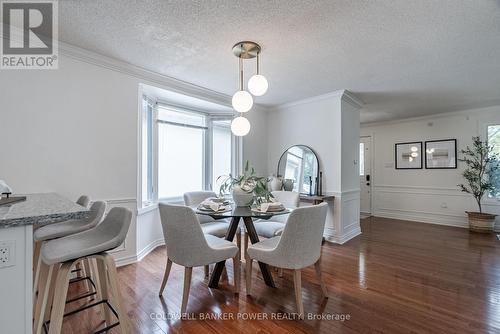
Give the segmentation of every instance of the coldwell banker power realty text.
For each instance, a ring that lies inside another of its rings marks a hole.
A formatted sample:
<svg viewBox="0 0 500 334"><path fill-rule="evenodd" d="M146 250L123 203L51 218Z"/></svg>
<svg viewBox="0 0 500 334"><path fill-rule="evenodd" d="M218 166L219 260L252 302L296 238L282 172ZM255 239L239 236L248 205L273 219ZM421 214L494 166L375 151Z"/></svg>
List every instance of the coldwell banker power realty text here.
<svg viewBox="0 0 500 334"><path fill-rule="evenodd" d="M25 1L3 0L0 3L2 23L2 31L1 56L0 69L58 69L58 13L57 0L37 0Z"/></svg>

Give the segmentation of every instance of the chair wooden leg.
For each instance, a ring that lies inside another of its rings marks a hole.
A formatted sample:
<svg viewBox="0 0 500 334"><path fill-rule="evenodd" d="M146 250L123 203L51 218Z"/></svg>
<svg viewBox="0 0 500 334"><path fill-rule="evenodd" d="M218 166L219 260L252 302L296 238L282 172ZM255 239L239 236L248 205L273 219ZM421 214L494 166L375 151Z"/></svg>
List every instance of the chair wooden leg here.
<svg viewBox="0 0 500 334"><path fill-rule="evenodd" d="M304 315L303 305L302 300L301 277L301 271L299 268L298 270L294 270L294 286L296 302L298 314L299 314L299 318L303 319Z"/></svg>
<svg viewBox="0 0 500 334"><path fill-rule="evenodd" d="M249 295L251 294L252 274L252 264L253 260L247 254L246 257L246 268L245 272L246 286L246 294Z"/></svg>
<svg viewBox="0 0 500 334"><path fill-rule="evenodd" d="M239 294L240 290L240 259L241 253L236 255L235 256L233 259L233 263L234 285L234 292L237 294Z"/></svg>
<svg viewBox="0 0 500 334"><path fill-rule="evenodd" d="M111 255L107 254L103 256L106 264L109 281L109 285L114 302L120 323L121 333L124 334L130 334L130 328L127 313L125 308L125 304L123 303L123 299L118 286L118 279L115 262ZM101 279L101 286L103 283Z"/></svg>
<svg viewBox="0 0 500 334"><path fill-rule="evenodd" d="M38 334L42 333L42 326L46 311L51 312L47 303L52 277L53 269L53 265L50 266L42 263L40 267L40 280L39 284L38 289L39 294L35 305L34 314L33 333Z"/></svg>
<svg viewBox="0 0 500 334"><path fill-rule="evenodd" d="M61 333L62 326L67 293L69 282L69 276L71 269L73 265L73 262L67 262L62 264L58 272L57 279L56 277L55 291L50 320L49 334L57 334Z"/></svg>
<svg viewBox="0 0 500 334"><path fill-rule="evenodd" d="M244 243L243 247L244 251L243 249L244 255L243 253L244 257L244 258L246 262L247 255L247 251L249 244L249 237L247 233L245 231L244 233Z"/></svg>
<svg viewBox="0 0 500 334"><path fill-rule="evenodd" d="M86 277L90 277L92 280L92 273L91 269L90 260L89 258L85 258L82 262L83 262L83 267L85 274ZM87 291L91 291L92 290L92 286L89 280L87 279L86 278L85 283ZM93 296L89 297L92 298L92 297Z"/></svg>
<svg viewBox="0 0 500 334"><path fill-rule="evenodd" d="M315 268L317 277L320 283L321 288L324 299L329 297L327 288L324 282L322 275L321 267L320 263L320 259L314 264Z"/></svg>
<svg viewBox="0 0 500 334"><path fill-rule="evenodd" d="M107 300L111 303L107 279L107 273L106 264L103 258L97 258L97 271L96 273L99 278L99 290L100 300ZM108 326L112 324L112 318L110 309L105 304L101 304L101 309L104 314L105 318L106 325Z"/></svg>
<svg viewBox="0 0 500 334"><path fill-rule="evenodd" d="M209 265L205 265L204 268L204 278L206 279L210 278L209 277L210 268Z"/></svg>
<svg viewBox="0 0 500 334"><path fill-rule="evenodd" d="M221 276L221 279L224 280L228 281L228 276L226 266L224 266Z"/></svg>
<svg viewBox="0 0 500 334"><path fill-rule="evenodd" d="M78 278L84 277L85 275L84 269L82 265L81 261L77 261L75 265L75 269L78 270L77 274L76 274Z"/></svg>
<svg viewBox="0 0 500 334"><path fill-rule="evenodd" d="M97 263L97 259L93 257L89 259L92 272L93 272L93 278L95 286L96 292L96 296L97 300L102 300L103 298L102 294L101 293L101 288L98 268Z"/></svg>
<svg viewBox="0 0 500 334"><path fill-rule="evenodd" d="M181 314L187 313L186 312L188 301L190 288L192 272L192 267L186 267L185 269L184 280L184 284L182 301L181 310Z"/></svg>
<svg viewBox="0 0 500 334"><path fill-rule="evenodd" d="M162 295L168 279L172 264L172 262L168 257L167 259L167 263L166 268L164 274L163 280L160 288L159 295L160 296ZM208 266L205 266L205 276L208 277Z"/></svg>
<svg viewBox="0 0 500 334"><path fill-rule="evenodd" d="M50 319L51 312L56 286L56 279L59 271L60 265L59 263L53 266L53 272L52 272L50 285L48 297L45 309L44 316L44 321L49 321Z"/></svg>
<svg viewBox="0 0 500 334"><path fill-rule="evenodd" d="M241 232L240 228L238 228L236 234L236 241L238 249L239 260L241 261Z"/></svg>

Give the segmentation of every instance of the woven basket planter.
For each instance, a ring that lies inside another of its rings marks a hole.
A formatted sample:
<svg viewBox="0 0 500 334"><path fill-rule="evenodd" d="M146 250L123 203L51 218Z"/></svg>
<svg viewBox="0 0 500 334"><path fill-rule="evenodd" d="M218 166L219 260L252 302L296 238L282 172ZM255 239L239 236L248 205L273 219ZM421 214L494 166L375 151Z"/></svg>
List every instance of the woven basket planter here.
<svg viewBox="0 0 500 334"><path fill-rule="evenodd" d="M496 215L484 213L474 212L465 212L468 214L469 228L471 231L483 233L489 233L493 232L495 220Z"/></svg>

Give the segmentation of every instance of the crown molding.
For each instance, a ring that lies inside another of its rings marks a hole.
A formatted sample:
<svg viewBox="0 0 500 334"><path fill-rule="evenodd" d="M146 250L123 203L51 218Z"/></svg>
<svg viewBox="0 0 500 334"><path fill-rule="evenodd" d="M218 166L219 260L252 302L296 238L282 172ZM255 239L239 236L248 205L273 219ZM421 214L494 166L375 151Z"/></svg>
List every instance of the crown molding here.
<svg viewBox="0 0 500 334"><path fill-rule="evenodd" d="M351 92L347 90L344 90L344 92L342 96L342 100L345 102L349 103L352 106L358 109L361 109L364 105L365 103L358 97Z"/></svg>
<svg viewBox="0 0 500 334"><path fill-rule="evenodd" d="M368 127L386 125L396 124L409 122L416 121L427 121L437 119L450 117L465 116L470 116L474 111L482 109L487 109L485 108L480 108L478 109L473 109L453 111L432 114L412 117L403 118L390 120L369 122L362 122L361 125L363 127Z"/></svg>
<svg viewBox="0 0 500 334"><path fill-rule="evenodd" d="M221 105L231 107L231 96L193 84L165 75L113 58L63 42L59 42L59 53L64 56L90 64L98 66L132 76L144 81L147 84L151 83L171 91L181 94L187 95L198 98Z"/></svg>
<svg viewBox="0 0 500 334"><path fill-rule="evenodd" d="M359 109L364 105L363 101L347 90L343 89L342 90L338 90L328 93L299 100L282 104L269 109L274 110L288 108L296 106L310 103L332 98L339 98L343 101L350 104L354 107Z"/></svg>
<svg viewBox="0 0 500 334"><path fill-rule="evenodd" d="M495 104L495 105L480 107L472 107L470 108L451 111L442 112L438 112L426 115L417 116L401 118L389 120L376 121L370 122L361 122L361 127L370 127L374 126L396 124L415 121L426 121L443 118L463 116L468 117L473 115L478 112L490 112L497 111L494 109L499 109L500 105Z"/></svg>

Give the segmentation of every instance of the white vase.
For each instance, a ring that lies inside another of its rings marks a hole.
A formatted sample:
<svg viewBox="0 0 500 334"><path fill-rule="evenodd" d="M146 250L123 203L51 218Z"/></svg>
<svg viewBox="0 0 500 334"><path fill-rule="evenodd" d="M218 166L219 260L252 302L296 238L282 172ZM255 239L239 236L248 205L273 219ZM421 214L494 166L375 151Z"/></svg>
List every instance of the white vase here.
<svg viewBox="0 0 500 334"><path fill-rule="evenodd" d="M270 182L269 180L268 187L269 191L277 191L281 190L283 185L281 177L272 176L271 178L270 176Z"/></svg>
<svg viewBox="0 0 500 334"><path fill-rule="evenodd" d="M243 190L238 186L234 186L232 190L232 194L233 200L236 206L240 207L249 206L252 204L253 200L253 192L249 193Z"/></svg>

